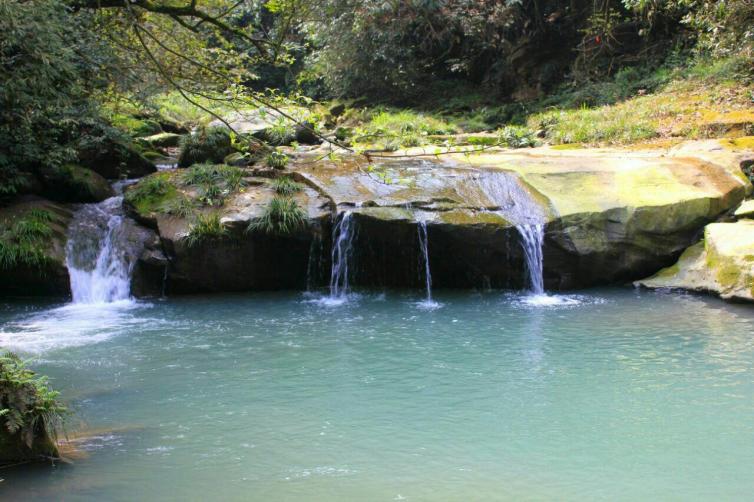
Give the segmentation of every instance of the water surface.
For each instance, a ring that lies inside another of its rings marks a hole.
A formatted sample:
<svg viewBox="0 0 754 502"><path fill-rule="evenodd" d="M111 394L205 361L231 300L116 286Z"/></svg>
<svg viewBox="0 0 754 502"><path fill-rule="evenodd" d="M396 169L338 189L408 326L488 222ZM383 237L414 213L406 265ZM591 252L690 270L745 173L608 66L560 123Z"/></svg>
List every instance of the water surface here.
<svg viewBox="0 0 754 502"><path fill-rule="evenodd" d="M525 500L750 499L754 483L754 309L695 296L612 289L541 301L506 293L436 293L437 309L421 308L422 294L365 295L336 306L294 293L180 298L146 303L124 301L109 305L0 304L0 345L21 353L69 399L73 412L68 429L88 428L93 436L77 443L89 456L70 465L1 470L0 496L7 499L124 500Z"/></svg>

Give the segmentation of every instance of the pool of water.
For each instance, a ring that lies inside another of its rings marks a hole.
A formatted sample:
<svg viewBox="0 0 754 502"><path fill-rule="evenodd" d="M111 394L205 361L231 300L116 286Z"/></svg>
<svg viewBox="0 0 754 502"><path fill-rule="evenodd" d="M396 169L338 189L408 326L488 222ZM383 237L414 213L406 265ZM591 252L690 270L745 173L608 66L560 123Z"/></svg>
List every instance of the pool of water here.
<svg viewBox="0 0 754 502"><path fill-rule="evenodd" d="M750 499L754 490L754 309L695 296L608 288L565 297L533 298L507 293L437 293L435 308L425 308L420 294L367 294L340 304L292 293L180 298L146 303L124 302L101 307L0 303L0 344L30 358L32 367L47 375L71 405L68 427L79 449L86 457L69 464L0 470L0 496L7 499L124 500L529 500Z"/></svg>

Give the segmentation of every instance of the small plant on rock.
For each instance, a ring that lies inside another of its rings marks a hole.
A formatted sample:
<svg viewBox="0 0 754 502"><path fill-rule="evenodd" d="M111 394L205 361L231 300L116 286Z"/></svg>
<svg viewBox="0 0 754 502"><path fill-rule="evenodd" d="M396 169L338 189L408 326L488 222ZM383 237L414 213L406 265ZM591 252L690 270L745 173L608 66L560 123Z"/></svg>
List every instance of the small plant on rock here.
<svg viewBox="0 0 754 502"><path fill-rule="evenodd" d="M303 185L294 181L288 176L283 176L275 179L270 182L270 186L274 189L277 194L287 196L291 195L300 191L303 189Z"/></svg>
<svg viewBox="0 0 754 502"><path fill-rule="evenodd" d="M220 239L228 235L228 230L220 220L220 216L215 213L199 215L191 227L186 238L187 246L193 247L207 241Z"/></svg>
<svg viewBox="0 0 754 502"><path fill-rule="evenodd" d="M287 155L276 150L270 153L266 158L266 164L270 167L276 169L284 169L287 165L289 160Z"/></svg>
<svg viewBox="0 0 754 502"><path fill-rule="evenodd" d="M306 214L295 200L288 197L277 195L271 200L262 216L252 221L247 228L247 231L258 231L270 234L289 234L298 229L302 228L306 223Z"/></svg>

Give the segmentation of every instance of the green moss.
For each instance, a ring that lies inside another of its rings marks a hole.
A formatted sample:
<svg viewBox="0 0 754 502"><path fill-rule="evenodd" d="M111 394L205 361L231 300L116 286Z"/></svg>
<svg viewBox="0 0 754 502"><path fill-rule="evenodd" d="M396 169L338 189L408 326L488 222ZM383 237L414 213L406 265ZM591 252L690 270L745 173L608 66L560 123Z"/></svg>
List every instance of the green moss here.
<svg viewBox="0 0 754 502"><path fill-rule="evenodd" d="M563 144L554 145L553 144L552 149L557 150L579 150L585 148L583 144L579 143L565 143Z"/></svg>
<svg viewBox="0 0 754 502"><path fill-rule="evenodd" d="M176 187L172 182L170 173L157 173L144 178L136 184L132 186L126 191L125 196L126 201L134 207L139 214L146 215L158 212L162 212L171 199L177 198L178 194Z"/></svg>
<svg viewBox="0 0 754 502"><path fill-rule="evenodd" d="M161 127L156 121L147 119L140 119L131 115L115 113L110 118L113 125L133 137L141 137L153 135L162 132Z"/></svg>

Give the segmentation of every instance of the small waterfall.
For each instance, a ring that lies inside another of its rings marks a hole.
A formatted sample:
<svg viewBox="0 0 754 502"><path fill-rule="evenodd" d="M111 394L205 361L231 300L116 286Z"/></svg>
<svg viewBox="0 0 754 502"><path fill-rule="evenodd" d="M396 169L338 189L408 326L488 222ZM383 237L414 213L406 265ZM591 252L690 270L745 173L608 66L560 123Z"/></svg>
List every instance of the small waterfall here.
<svg viewBox="0 0 754 502"><path fill-rule="evenodd" d="M540 224L533 224L529 225L517 225L516 228L520 235L529 277L529 281L530 291L536 295L540 295L544 294L543 272L543 255L544 225Z"/></svg>
<svg viewBox="0 0 754 502"><path fill-rule="evenodd" d="M355 235L355 223L353 217L353 213L349 211L345 211L339 219L333 229L332 246L332 257L330 287L330 298L335 299L343 299L349 292L349 271L353 250L352 248Z"/></svg>
<svg viewBox="0 0 754 502"><path fill-rule="evenodd" d="M482 190L493 203L499 206L497 212L513 223L521 238L521 244L529 278L529 289L535 295L544 295L543 262L544 227L545 216L541 208L532 198L528 191L521 185L516 177L507 173L490 173L479 179Z"/></svg>
<svg viewBox="0 0 754 502"><path fill-rule="evenodd" d="M419 245L424 261L424 274L426 290L426 297L422 305L429 307L437 305L432 299L432 291L431 293L432 281L429 260L428 240L427 227L426 221L419 221L418 226L418 231Z"/></svg>
<svg viewBox="0 0 754 502"><path fill-rule="evenodd" d="M66 250L66 263L69 272L73 303L109 303L130 298L130 278L132 270L143 244L132 232L133 223L124 216L122 206L122 196L118 195L96 204L87 204L77 211L69 228Z"/></svg>

